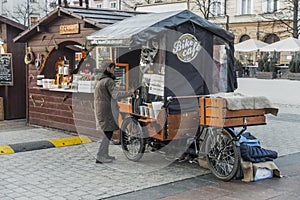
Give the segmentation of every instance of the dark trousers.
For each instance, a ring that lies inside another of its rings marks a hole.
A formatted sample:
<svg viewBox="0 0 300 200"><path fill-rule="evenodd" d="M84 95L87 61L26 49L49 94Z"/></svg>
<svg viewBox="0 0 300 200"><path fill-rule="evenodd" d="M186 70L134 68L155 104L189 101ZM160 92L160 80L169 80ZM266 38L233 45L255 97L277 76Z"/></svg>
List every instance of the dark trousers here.
<svg viewBox="0 0 300 200"><path fill-rule="evenodd" d="M113 135L113 131L104 131L105 136L104 137L101 143L97 154L97 158L106 157L109 155L109 143Z"/></svg>

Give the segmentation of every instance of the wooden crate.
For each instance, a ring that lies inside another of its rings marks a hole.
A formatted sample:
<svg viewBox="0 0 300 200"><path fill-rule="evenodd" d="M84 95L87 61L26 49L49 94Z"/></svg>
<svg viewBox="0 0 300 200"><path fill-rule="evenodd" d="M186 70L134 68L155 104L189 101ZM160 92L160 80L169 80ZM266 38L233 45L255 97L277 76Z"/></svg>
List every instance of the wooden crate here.
<svg viewBox="0 0 300 200"><path fill-rule="evenodd" d="M118 102L119 107L119 111L125 113L132 113L132 105L128 103Z"/></svg>
<svg viewBox="0 0 300 200"><path fill-rule="evenodd" d="M253 109L231 110L226 109L226 100L222 98L200 98L200 124L208 126L227 127L232 127L243 126L245 120L246 120L247 125L255 125L266 124L265 109Z"/></svg>

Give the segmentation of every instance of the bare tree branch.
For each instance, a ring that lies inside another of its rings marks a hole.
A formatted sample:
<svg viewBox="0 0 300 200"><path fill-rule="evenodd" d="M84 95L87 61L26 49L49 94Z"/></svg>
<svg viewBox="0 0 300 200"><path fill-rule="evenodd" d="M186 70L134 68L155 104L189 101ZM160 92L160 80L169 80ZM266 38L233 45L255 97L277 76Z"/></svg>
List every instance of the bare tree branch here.
<svg viewBox="0 0 300 200"><path fill-rule="evenodd" d="M261 14L260 16L267 20L279 22L281 26L281 27L285 27L287 29L284 31L280 31L281 33L284 32L288 32L292 34L294 38L298 38L299 36L299 21L298 17L299 1L297 0L285 0L280 4L285 6L277 10L277 11L266 13Z"/></svg>
<svg viewBox="0 0 300 200"><path fill-rule="evenodd" d="M211 13L210 14L211 0L195 0L195 2L197 6L197 7L200 11L204 18L207 19L209 18Z"/></svg>

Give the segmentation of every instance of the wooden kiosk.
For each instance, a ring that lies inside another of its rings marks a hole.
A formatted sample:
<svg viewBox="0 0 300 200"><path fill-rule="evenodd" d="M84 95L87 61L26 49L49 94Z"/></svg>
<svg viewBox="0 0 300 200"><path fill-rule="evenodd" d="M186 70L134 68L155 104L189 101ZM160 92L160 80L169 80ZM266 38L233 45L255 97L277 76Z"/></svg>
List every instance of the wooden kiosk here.
<svg viewBox="0 0 300 200"><path fill-rule="evenodd" d="M0 118L7 120L25 118L26 112L26 105L25 101L26 97L25 93L26 89L26 66L23 60L25 52L25 43L14 43L12 39L27 28L27 27L2 16L0 16L0 22L1 26L0 31L1 35L0 36L0 77L0 96L3 101L2 107L0 104Z"/></svg>
<svg viewBox="0 0 300 200"><path fill-rule="evenodd" d="M102 55L106 56L111 52L101 51L97 52L97 47L92 53L90 48L86 44L86 36L107 26L137 14L136 12L122 11L99 9L88 9L80 7L58 7L41 20L34 26L24 31L14 38L14 43L26 43L26 52L22 53L22 62L26 61L26 80L27 86L26 99L27 123L33 124L93 135L99 135L99 132L95 130L95 124L93 106L93 94L91 77L97 64L96 55ZM74 107L76 101L78 106L76 111ZM76 75L82 73L80 80ZM75 80L78 85L71 85ZM84 96L84 100L80 99Z"/></svg>

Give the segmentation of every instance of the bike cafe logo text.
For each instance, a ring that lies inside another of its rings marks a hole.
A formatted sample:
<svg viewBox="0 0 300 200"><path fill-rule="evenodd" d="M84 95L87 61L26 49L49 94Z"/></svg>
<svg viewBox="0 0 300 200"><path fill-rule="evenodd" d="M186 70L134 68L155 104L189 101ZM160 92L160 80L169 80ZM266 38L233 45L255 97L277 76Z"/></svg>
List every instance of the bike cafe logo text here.
<svg viewBox="0 0 300 200"><path fill-rule="evenodd" d="M201 49L201 45L199 41L198 41L196 37L190 34L184 34L176 41L175 42L173 46L173 53L176 54L177 54L178 59L182 61L183 62L189 62L193 60L198 54L198 53Z"/></svg>

